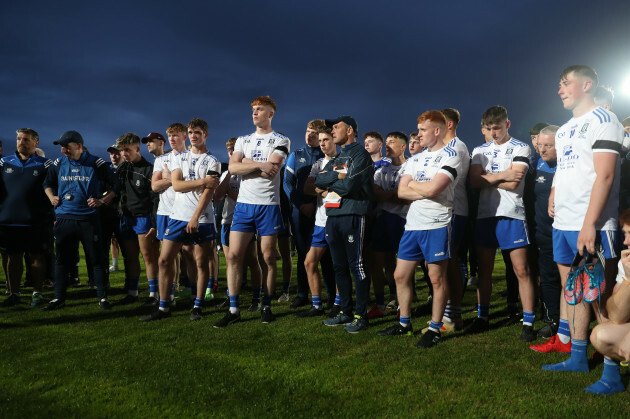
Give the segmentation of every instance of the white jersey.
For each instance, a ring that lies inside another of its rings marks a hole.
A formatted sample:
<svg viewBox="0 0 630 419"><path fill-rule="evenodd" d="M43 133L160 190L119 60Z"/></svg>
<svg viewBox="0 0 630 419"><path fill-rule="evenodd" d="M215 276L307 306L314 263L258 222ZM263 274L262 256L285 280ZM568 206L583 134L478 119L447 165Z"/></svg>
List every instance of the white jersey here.
<svg viewBox="0 0 630 419"><path fill-rule="evenodd" d="M222 225L231 225L236 204L236 201L227 194L226 193L225 197L222 214ZM229 191L234 191L238 193L239 191L241 180L241 175L231 175L229 182ZM229 172L225 171L221 176L220 181L223 181Z"/></svg>
<svg viewBox="0 0 630 419"><path fill-rule="evenodd" d="M448 146L454 149L457 153L461 160L461 164L458 170L454 194L453 209L453 214L460 216L468 216L468 195L466 189L466 177L467 179L470 163L470 155L467 147L464 142L457 137L454 137L448 144Z"/></svg>
<svg viewBox="0 0 630 419"><path fill-rule="evenodd" d="M592 188L596 177L593 158L595 153L600 152L619 154L624 136L623 128L614 113L605 110L598 106L593 110L577 118L572 118L558 130L555 137L557 154L557 167L554 179L554 186L555 190L554 203L555 214L553 227L559 230L568 231L580 231L590 202ZM615 177L606 203L595 225L597 230L617 230L617 220L620 168L620 160L616 159Z"/></svg>
<svg viewBox="0 0 630 419"><path fill-rule="evenodd" d="M441 228L449 225L451 221L455 183L457 176L458 168L461 164L461 159L455 150L448 145L432 153L426 149L410 158L404 166L402 176L410 175L413 181L420 182L432 181L436 175L440 173L447 175L451 180L448 186L435 197L416 200L411 203L407 216L407 222L404 230L429 230Z"/></svg>
<svg viewBox="0 0 630 419"><path fill-rule="evenodd" d="M169 216L171 215L176 192L174 190L171 185L167 188L159 193L159 204L157 212L158 215ZM178 153L171 151L159 156L155 160L153 168L153 173L162 172L166 166L169 171L173 172L172 163L173 157L180 153Z"/></svg>
<svg viewBox="0 0 630 419"><path fill-rule="evenodd" d="M495 174L505 171L513 164L521 164L529 167L530 149L528 145L511 137L510 140L500 145L492 141L477 147L473 150L471 165L480 165L487 174ZM495 187L486 187L481 189L478 208L478 219L494 217L507 217L521 220L525 220L525 211L523 201L523 192L525 184L525 176L514 191L509 191Z"/></svg>
<svg viewBox="0 0 630 419"><path fill-rule="evenodd" d="M245 158L249 159L255 162L267 162L273 153L278 153L285 159L290 151L290 142L289 138L274 131L270 133L261 135L255 133L245 136L239 137L236 142L234 152L241 152ZM272 179L262 178L259 173L248 174L242 176L242 181L237 202L259 205L280 205L280 194L281 180L279 171Z"/></svg>
<svg viewBox="0 0 630 419"><path fill-rule="evenodd" d="M404 164L399 166L388 164L389 165L384 165L377 169L374 175L374 184L380 186L385 191L397 190L401 178L403 173ZM377 202L377 208L382 210L399 216L405 218L409 209L409 204L405 205L399 203L389 202Z"/></svg>
<svg viewBox="0 0 630 419"><path fill-rule="evenodd" d="M327 219L326 210L324 205L322 196L318 194L317 199L317 207L315 219L315 225L319 227L325 227ZM312 165L309 177L315 178L323 169L330 160L330 158L325 157L319 159Z"/></svg>
<svg viewBox="0 0 630 419"><path fill-rule="evenodd" d="M175 155L171 162L173 170L180 169L182 172L183 180L188 181L206 178L208 171L220 172L221 168L220 161L209 153L195 154L190 150ZM194 190L186 193L176 192L172 213L170 216L173 219L187 222L191 220L196 209L203 191ZM212 201L210 201L198 220L200 224L215 224L214 211Z"/></svg>

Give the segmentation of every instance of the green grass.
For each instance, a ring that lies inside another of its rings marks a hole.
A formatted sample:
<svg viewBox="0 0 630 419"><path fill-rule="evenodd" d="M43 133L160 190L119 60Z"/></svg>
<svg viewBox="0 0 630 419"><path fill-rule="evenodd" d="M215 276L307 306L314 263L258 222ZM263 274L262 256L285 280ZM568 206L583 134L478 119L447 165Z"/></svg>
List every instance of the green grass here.
<svg viewBox="0 0 630 419"><path fill-rule="evenodd" d="M0 417L255 417L419 417L423 416L560 417L583 415L602 417L627 417L630 407L628 391L607 398L584 394L583 389L599 379L603 365L597 365L587 374L553 373L541 371L540 365L565 360L565 354L537 354L519 340L520 326L504 323L505 299L498 294L504 287L502 267L497 263L491 332L476 336L446 335L437 347L423 351L414 347L419 337L378 337L375 333L395 321L394 315L372 322L370 330L353 336L321 325L320 319L296 319L286 303L273 305L278 321L268 325L261 324L259 314L242 311L243 321L222 330L211 327L224 314L215 308L206 308L203 321L189 322L189 310L178 306L171 319L143 324L136 319L145 312L134 307L115 307L110 313L99 310L93 291L82 288L71 288L66 309L50 313L28 307L28 288L20 306L0 311L2 367L0 371ZM464 319L473 319L476 294L471 289L465 295ZM112 301L122 298L123 273L112 274ZM416 331L425 326L428 316L412 319ZM426 298L427 288L417 285L421 301ZM248 293L242 294L242 304L250 302ZM629 377L622 368L626 385ZM83 270L81 280L88 280Z"/></svg>

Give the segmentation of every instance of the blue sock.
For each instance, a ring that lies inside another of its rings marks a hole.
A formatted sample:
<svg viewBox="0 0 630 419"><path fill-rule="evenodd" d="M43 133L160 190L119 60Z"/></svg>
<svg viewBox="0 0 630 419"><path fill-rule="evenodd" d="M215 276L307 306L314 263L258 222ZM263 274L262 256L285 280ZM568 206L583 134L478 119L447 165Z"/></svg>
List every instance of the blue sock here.
<svg viewBox="0 0 630 419"><path fill-rule="evenodd" d="M600 395L614 394L625 390L624 384L621 380L619 363L612 360L605 356L604 361L604 367L602 376L599 381L588 387L584 390L587 392Z"/></svg>
<svg viewBox="0 0 630 419"><path fill-rule="evenodd" d="M385 305L385 297L384 293L376 293L374 294L375 298L375 301L377 306L381 307Z"/></svg>
<svg viewBox="0 0 630 419"><path fill-rule="evenodd" d="M158 280L156 279L148 279L149 289L150 293L150 297L154 297L158 295Z"/></svg>
<svg viewBox="0 0 630 419"><path fill-rule="evenodd" d="M405 327L410 324L410 316L400 316L400 324Z"/></svg>
<svg viewBox="0 0 630 419"><path fill-rule="evenodd" d="M336 294L334 302L334 305L340 305L340 298L339 294Z"/></svg>
<svg viewBox="0 0 630 419"><path fill-rule="evenodd" d="M170 309L170 300L166 299L167 300L161 299L160 298L159 305L159 310L161 311L168 312Z"/></svg>
<svg viewBox="0 0 630 419"><path fill-rule="evenodd" d="M489 316L489 304L478 304L478 317L484 319L484 320L488 320Z"/></svg>
<svg viewBox="0 0 630 419"><path fill-rule="evenodd" d="M214 281L214 277L210 276L209 279L207 287L207 289L212 289L212 288Z"/></svg>
<svg viewBox="0 0 630 419"><path fill-rule="evenodd" d="M566 361L556 364L543 365L542 369L548 371L586 372L589 372L587 353L587 339L579 340L574 338L570 340L572 344L571 351L571 357Z"/></svg>
<svg viewBox="0 0 630 419"><path fill-rule="evenodd" d="M239 295L231 295L229 296L230 304L230 313L238 313L239 311Z"/></svg>
<svg viewBox="0 0 630 419"><path fill-rule="evenodd" d="M196 299L195 297L194 308L200 308L202 304L203 299L199 297L197 297Z"/></svg>
<svg viewBox="0 0 630 419"><path fill-rule="evenodd" d="M532 326L535 320L535 314L532 312L527 311L523 311L523 325Z"/></svg>
<svg viewBox="0 0 630 419"><path fill-rule="evenodd" d="M265 307L270 307L271 303L272 297L271 295L264 295L262 299L262 306Z"/></svg>
<svg viewBox="0 0 630 419"><path fill-rule="evenodd" d="M453 315L452 311L453 309L451 305L451 301L449 299L446 304L443 317L449 320L452 320L452 315Z"/></svg>
<svg viewBox="0 0 630 419"><path fill-rule="evenodd" d="M321 299L319 295L312 295L312 304L314 308L320 309L321 307Z"/></svg>
<svg viewBox="0 0 630 419"><path fill-rule="evenodd" d="M262 294L262 288L254 288L253 291L253 298L256 299L260 299Z"/></svg>
<svg viewBox="0 0 630 419"><path fill-rule="evenodd" d="M559 326L557 334L563 344L567 344L570 340L570 335L571 337L570 330L568 320L562 319L560 319Z"/></svg>
<svg viewBox="0 0 630 419"><path fill-rule="evenodd" d="M230 295L229 289L228 288L226 291L228 298Z"/></svg>
<svg viewBox="0 0 630 419"><path fill-rule="evenodd" d="M443 322L436 322L432 320L431 321L429 326L429 330L433 331L437 333L440 333L440 330L443 325Z"/></svg>

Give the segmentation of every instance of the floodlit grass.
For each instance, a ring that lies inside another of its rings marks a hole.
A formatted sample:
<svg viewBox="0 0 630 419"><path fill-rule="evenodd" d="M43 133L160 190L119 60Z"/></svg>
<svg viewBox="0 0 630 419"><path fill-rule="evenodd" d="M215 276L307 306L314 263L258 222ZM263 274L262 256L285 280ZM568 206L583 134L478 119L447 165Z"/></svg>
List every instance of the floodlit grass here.
<svg viewBox="0 0 630 419"><path fill-rule="evenodd" d="M520 324L508 324L505 318L506 304L500 292L505 289L502 267L497 263L490 333L474 336L446 335L436 348L421 351L414 346L420 337L378 337L375 332L395 322L395 314L372 322L369 331L350 336L340 329L321 326L321 319L296 319L286 303L273 303L277 321L267 325L261 324L259 314L242 311L243 322L221 329L211 327L224 313L215 308L204 308L205 318L198 322L189 321L189 307L178 304L171 319L144 324L136 319L146 312L137 307L116 307L110 312L100 311L94 293L84 287L70 289L67 308L50 313L30 308L27 288L19 306L0 311L0 328L2 335L2 368L0 374L0 417L231 417L420 417L424 416L559 417L582 415L601 417L623 417L630 411L629 391L609 397L598 397L583 393L583 389L599 379L603 365L594 365L588 374L542 372L540 365L563 361L566 354L537 354L519 340ZM113 273L110 301L122 298L123 273ZM474 289L465 293L464 320L473 319L476 297ZM425 326L428 316L411 319L417 332ZM428 292L422 281L417 283L421 302L425 300ZM241 296L242 306L249 302L248 291ZM219 299L224 298L225 283L222 279ZM626 385L629 376L622 368ZM88 282L83 269L81 279Z"/></svg>

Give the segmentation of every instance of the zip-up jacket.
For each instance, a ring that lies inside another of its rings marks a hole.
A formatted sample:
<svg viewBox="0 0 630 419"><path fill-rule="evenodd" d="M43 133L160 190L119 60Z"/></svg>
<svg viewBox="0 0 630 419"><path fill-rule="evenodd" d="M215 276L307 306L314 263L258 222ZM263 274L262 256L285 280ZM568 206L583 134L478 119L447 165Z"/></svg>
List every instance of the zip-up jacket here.
<svg viewBox="0 0 630 419"><path fill-rule="evenodd" d="M52 206L42 187L49 166L54 163L50 160L35 154L31 155L26 161L22 161L17 153L0 159L0 225L23 226L43 225L52 221L51 214Z"/></svg>
<svg viewBox="0 0 630 419"><path fill-rule="evenodd" d="M292 152L287 159L285 165L283 188L286 194L294 207L299 209L302 204L316 204L316 197L304 194L304 184L309 176L312 165L319 159L325 156L319 147L311 147L307 145L306 146Z"/></svg>
<svg viewBox="0 0 630 419"><path fill-rule="evenodd" d="M58 158L48 169L43 188L52 188L61 201L60 205L55 208L56 219L77 219L84 220L97 213L97 209L89 207L87 202L88 198L102 198L101 184L115 185L111 189L114 193L118 193L118 183L114 174L104 160L84 151L79 160L72 160L65 156Z"/></svg>
<svg viewBox="0 0 630 419"><path fill-rule="evenodd" d="M120 213L125 216L150 216L153 228L156 226L156 220L157 210L159 203L159 194L154 193L151 188L151 181L153 170L153 164L142 157L137 163L133 163L126 161L120 164L116 173L119 179L121 185L120 206Z"/></svg>
<svg viewBox="0 0 630 419"><path fill-rule="evenodd" d="M331 159L320 174L315 179L315 186L321 189L337 192L342 198L339 208L326 208L327 216L350 215L366 215L369 211L373 201L374 175L374 164L369 154L361 144L355 142L342 147L340 153ZM339 179L337 172L346 169L346 175L345 179Z"/></svg>

